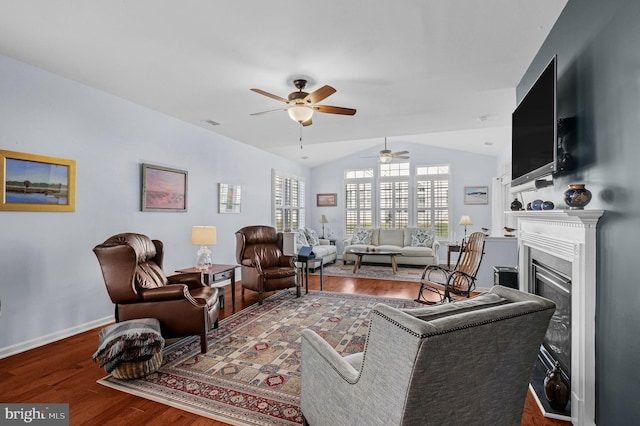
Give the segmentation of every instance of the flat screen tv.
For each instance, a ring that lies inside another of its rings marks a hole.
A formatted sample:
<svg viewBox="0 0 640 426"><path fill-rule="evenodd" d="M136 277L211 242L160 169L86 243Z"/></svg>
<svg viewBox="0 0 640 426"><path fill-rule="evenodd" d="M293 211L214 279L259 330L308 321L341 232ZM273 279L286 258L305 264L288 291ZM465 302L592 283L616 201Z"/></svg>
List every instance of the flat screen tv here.
<svg viewBox="0 0 640 426"><path fill-rule="evenodd" d="M557 162L557 153L556 149L557 135L557 60L555 55L516 108L512 115L512 186L520 185L546 176L556 172Z"/></svg>

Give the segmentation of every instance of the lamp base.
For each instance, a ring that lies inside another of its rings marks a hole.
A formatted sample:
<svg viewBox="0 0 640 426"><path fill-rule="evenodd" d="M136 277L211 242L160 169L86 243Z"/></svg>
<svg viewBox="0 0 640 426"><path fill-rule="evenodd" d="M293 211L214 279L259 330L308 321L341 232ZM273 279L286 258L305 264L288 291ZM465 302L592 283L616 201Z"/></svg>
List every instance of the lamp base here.
<svg viewBox="0 0 640 426"><path fill-rule="evenodd" d="M195 264L195 268L202 271L209 269L213 264L212 253L210 249L206 246L201 246L199 250L197 251L196 255Z"/></svg>

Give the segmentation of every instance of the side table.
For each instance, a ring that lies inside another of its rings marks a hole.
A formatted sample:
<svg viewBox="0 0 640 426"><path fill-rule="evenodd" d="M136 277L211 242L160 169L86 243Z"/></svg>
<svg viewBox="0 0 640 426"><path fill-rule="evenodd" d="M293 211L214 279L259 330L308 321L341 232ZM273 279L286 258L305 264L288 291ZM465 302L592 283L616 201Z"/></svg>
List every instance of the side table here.
<svg viewBox="0 0 640 426"><path fill-rule="evenodd" d="M462 247L458 244L448 244L447 259L447 266L449 270L451 267L451 253L454 252L460 252L461 248Z"/></svg>
<svg viewBox="0 0 640 426"><path fill-rule="evenodd" d="M299 277L300 287L306 287L305 293L308 294L309 268L320 268L320 290L323 291L323 267L322 258L296 258L295 262L298 264Z"/></svg>
<svg viewBox="0 0 640 426"><path fill-rule="evenodd" d="M231 285L232 308L235 312L235 270L239 265L231 265L215 264L203 271L200 270L193 267L176 270L179 273L188 273L201 272L203 281L207 285L218 288L221 292L220 299L220 308L224 307L224 286L228 284L222 282L229 280Z"/></svg>

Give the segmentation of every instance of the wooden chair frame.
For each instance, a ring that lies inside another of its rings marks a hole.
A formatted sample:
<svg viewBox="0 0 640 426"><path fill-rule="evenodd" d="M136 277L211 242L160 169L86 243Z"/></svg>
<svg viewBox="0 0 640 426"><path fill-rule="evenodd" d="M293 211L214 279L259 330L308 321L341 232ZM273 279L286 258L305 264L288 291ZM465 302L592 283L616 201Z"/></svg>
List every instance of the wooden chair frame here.
<svg viewBox="0 0 640 426"><path fill-rule="evenodd" d="M462 245L458 259L453 270L449 270L438 265L428 265L424 270L421 279L421 286L418 295L415 301L433 304L434 302L429 301L425 298L423 293L425 290L433 292L439 295L441 303L453 301L451 293L468 297L475 288L476 275L478 271L483 257L486 234L479 232L475 232L470 235L466 243Z"/></svg>

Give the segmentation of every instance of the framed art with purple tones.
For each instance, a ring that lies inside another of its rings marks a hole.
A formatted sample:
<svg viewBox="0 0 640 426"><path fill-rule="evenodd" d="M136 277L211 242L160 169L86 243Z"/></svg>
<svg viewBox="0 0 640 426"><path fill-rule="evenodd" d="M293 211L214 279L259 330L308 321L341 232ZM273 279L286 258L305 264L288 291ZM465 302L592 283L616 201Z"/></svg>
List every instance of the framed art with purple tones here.
<svg viewBox="0 0 640 426"><path fill-rule="evenodd" d="M187 185L188 171L142 163L142 211L151 212L187 212Z"/></svg>
<svg viewBox="0 0 640 426"><path fill-rule="evenodd" d="M0 210L11 211L75 212L75 198L76 160L71 160L32 154L0 150L0 175L2 176Z"/></svg>

